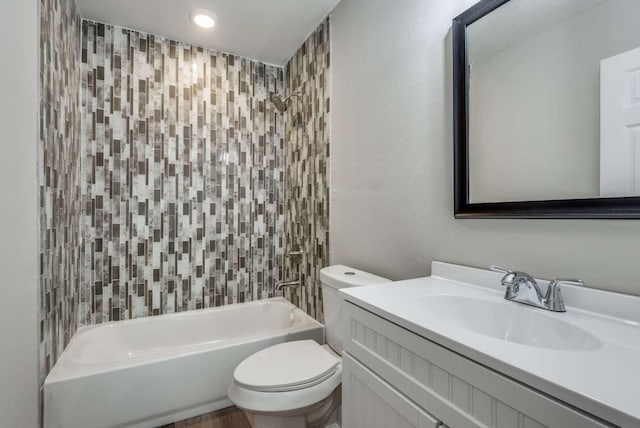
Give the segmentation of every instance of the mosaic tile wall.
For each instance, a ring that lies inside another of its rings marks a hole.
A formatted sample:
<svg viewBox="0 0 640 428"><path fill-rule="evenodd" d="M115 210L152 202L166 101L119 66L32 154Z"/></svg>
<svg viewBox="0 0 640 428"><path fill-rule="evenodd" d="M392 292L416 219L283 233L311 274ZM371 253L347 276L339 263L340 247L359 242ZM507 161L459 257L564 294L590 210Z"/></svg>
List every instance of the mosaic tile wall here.
<svg viewBox="0 0 640 428"><path fill-rule="evenodd" d="M41 384L51 368L70 340L77 327L78 296L81 278L81 259L83 240L80 227L81 201L80 98L80 17L73 0L40 0L40 89L39 139L38 156L40 252L39 299L40 340L39 353L40 375Z"/></svg>
<svg viewBox="0 0 640 428"><path fill-rule="evenodd" d="M284 225L284 119L268 100L272 93L283 93L283 69L251 60L105 24L83 21L82 70L83 138L83 222L86 250L84 258L85 280L80 291L80 323L90 324L208 307L275 296L275 284L283 279Z"/></svg>
<svg viewBox="0 0 640 428"><path fill-rule="evenodd" d="M302 281L303 287L286 291L287 297L308 313L322 321L322 300L320 288L319 270L329 264L329 177L330 121L330 23L327 17L298 50L285 67L285 87L287 95L295 93L301 94L301 98L294 98L290 101L285 120L287 161L285 171L286 205L285 239L288 250L301 248L303 255L301 259L290 258L286 260L286 280L298 278Z"/></svg>

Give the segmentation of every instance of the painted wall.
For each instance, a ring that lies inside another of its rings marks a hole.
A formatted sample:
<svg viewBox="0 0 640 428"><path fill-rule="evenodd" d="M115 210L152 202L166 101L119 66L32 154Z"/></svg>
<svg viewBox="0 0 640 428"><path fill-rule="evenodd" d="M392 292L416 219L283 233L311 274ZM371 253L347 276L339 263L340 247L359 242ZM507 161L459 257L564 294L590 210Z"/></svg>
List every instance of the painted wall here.
<svg viewBox="0 0 640 428"><path fill-rule="evenodd" d="M115 26L83 21L82 70L83 136L83 231L85 238L84 278L80 300L80 323L87 324L203 308L275 296L275 284L283 278L284 180L283 119L269 100L270 94L283 92L282 68Z"/></svg>
<svg viewBox="0 0 640 428"><path fill-rule="evenodd" d="M640 2L633 0L610 0L560 22L539 33L486 56L482 55L472 65L470 91L470 198L474 202L559 199L600 197L600 60L640 46L640 29L635 20L640 13ZM530 165L535 175L517 173L524 165ZM517 14L518 4L514 4L512 17ZM473 33L470 29L471 48L473 52Z"/></svg>
<svg viewBox="0 0 640 428"><path fill-rule="evenodd" d="M552 220L454 220L453 215L451 39L450 32L451 19L473 4L474 0L407 0L400 4L383 0L343 0L332 13L331 231L331 262L348 264L397 280L429 274L431 260L438 260L485 267L493 263L523 270L542 278L582 277L589 286L640 294L638 259L640 252L640 221Z"/></svg>
<svg viewBox="0 0 640 428"><path fill-rule="evenodd" d="M318 319L322 320L322 297L319 270L329 264L329 186L330 112L330 23L328 17L314 31L284 67L286 95L301 94L289 101L285 117L285 150L286 154L285 181L286 204L285 239L287 251L302 250L302 258L285 258L286 280L300 279L303 286L299 288L290 288L285 291L287 298Z"/></svg>
<svg viewBox="0 0 640 428"><path fill-rule="evenodd" d="M0 158L0 193L4 201L0 224L0 289L4 304L0 316L0 426L34 428L38 422L38 360L37 356L38 336L38 185L37 180L38 102L37 82L38 76L38 1L9 0L0 4L0 55L3 65L0 82L0 146L3 154Z"/></svg>
<svg viewBox="0 0 640 428"><path fill-rule="evenodd" d="M40 0L40 100L38 161L39 183L40 249L39 253L40 269L39 293L40 315L40 340L39 355L41 384L51 368L76 331L78 314L78 299L82 272L80 262L83 251L83 239L81 231L81 179L80 104L80 18L74 0Z"/></svg>

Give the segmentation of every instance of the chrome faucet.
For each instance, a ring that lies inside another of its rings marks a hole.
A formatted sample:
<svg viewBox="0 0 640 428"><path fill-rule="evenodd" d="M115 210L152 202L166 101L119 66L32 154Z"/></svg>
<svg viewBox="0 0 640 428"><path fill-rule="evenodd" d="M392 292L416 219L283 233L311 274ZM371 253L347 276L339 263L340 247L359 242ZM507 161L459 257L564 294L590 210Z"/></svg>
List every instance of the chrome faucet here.
<svg viewBox="0 0 640 428"><path fill-rule="evenodd" d="M282 290L285 287L298 287L301 285L299 279L295 279L297 280L287 281L289 282L284 282L277 284L276 289L278 291Z"/></svg>
<svg viewBox="0 0 640 428"><path fill-rule="evenodd" d="M564 284L573 285L583 286L584 282L579 279L564 279L558 278L549 283L545 298L546 309L556 312L565 312L566 310L565 306L560 289L560 285Z"/></svg>
<svg viewBox="0 0 640 428"><path fill-rule="evenodd" d="M561 292L560 285L564 284L577 285L584 285L583 281L578 279L557 279L550 282L545 295L544 295L535 279L527 273L518 271L512 271L493 265L489 268L493 271L504 273L501 283L506 287L504 299L556 312L565 312L566 310Z"/></svg>

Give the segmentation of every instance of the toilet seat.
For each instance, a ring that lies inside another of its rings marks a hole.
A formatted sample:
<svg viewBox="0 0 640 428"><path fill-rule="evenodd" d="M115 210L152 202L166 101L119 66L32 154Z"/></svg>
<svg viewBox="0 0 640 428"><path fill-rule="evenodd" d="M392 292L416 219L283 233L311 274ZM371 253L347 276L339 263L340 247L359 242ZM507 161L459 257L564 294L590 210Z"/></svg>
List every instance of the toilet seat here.
<svg viewBox="0 0 640 428"><path fill-rule="evenodd" d="M302 341L285 342L262 350L252 355L240 363L234 371L234 380L238 386L255 391L268 392L281 392L305 389L321 382L333 375L340 360L323 348L316 342L312 340L300 340Z"/></svg>
<svg viewBox="0 0 640 428"><path fill-rule="evenodd" d="M247 358L236 368L228 393L232 402L239 407L252 412L284 413L303 412L327 398L341 384L341 360L329 351L312 340L304 340L283 343L265 349Z"/></svg>

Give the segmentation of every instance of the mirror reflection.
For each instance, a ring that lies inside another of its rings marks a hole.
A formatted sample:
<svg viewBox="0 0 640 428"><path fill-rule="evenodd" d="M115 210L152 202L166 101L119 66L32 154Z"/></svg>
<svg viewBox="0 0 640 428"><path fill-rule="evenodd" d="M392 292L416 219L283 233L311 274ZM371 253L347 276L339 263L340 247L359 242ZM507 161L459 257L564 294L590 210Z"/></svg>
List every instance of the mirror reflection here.
<svg viewBox="0 0 640 428"><path fill-rule="evenodd" d="M512 0L470 25L467 30L469 68L469 203L479 203L632 196L640 196L640 24L640 0Z"/></svg>

